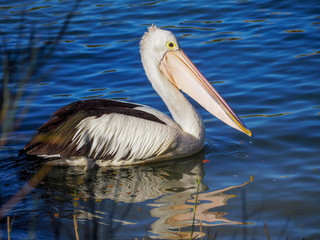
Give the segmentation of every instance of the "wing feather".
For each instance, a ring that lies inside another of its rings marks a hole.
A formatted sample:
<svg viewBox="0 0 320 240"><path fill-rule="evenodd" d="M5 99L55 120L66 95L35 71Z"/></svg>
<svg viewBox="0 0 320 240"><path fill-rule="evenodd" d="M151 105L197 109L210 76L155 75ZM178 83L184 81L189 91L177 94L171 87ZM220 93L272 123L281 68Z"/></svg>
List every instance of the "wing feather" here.
<svg viewBox="0 0 320 240"><path fill-rule="evenodd" d="M67 158L81 156L87 157L94 160L109 160L116 161L125 160L144 159L153 157L170 151L175 148L179 140L179 127L166 115L154 109L141 105L103 99L92 99L72 103L56 111L51 119L37 130L37 134L25 146L24 151L30 155L60 155L61 158Z"/></svg>
<svg viewBox="0 0 320 240"><path fill-rule="evenodd" d="M112 156L113 161L143 159L150 158L164 153L170 151L175 148L178 142L179 134L179 130L166 125L131 116L127 116L120 114L107 114L98 118L90 117L83 120L78 124L76 132L72 140L77 146L77 151L78 151L89 143L91 142L91 148L89 152L89 158L96 159L108 159L108 156Z"/></svg>

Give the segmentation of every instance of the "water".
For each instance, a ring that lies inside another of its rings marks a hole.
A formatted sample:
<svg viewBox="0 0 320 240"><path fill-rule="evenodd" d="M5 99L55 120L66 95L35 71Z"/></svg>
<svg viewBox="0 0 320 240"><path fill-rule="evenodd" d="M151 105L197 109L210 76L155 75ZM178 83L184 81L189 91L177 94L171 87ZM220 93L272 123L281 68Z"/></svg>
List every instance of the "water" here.
<svg viewBox="0 0 320 240"><path fill-rule="evenodd" d="M120 169L95 169L90 171L74 168L56 168L51 170L48 176L7 214L12 222L10 237L14 239L76 239L75 226L80 239L158 239L189 238L194 224L193 237L208 239L269 239L320 239L319 194L320 168L319 164L320 134L319 128L320 88L320 6L317 0L247 1L124 1L82 1L73 11L74 1L46 1L0 1L0 28L2 48L13 51L12 59L19 63L19 58L28 48L30 32L34 30L33 46L52 47L69 11L73 12L67 30L49 58L42 57L31 80L23 87L24 97L18 100L19 111L15 115L15 127L1 138L7 141L0 147L1 195L1 206L15 195L38 170L34 163L18 156L18 152L31 137L33 132L58 108L76 100L99 97L125 100L149 105L167 113L166 107L147 80L141 65L138 45L142 35L152 23L174 32L187 54L243 120L253 133L251 138L234 130L215 119L193 101L206 122L206 145L203 151L188 159ZM1 237L7 239L7 217L1 220ZM16 71L16 78L23 76L28 66ZM193 222L193 213L196 196L199 202ZM19 88L14 83L9 86L13 92Z"/></svg>

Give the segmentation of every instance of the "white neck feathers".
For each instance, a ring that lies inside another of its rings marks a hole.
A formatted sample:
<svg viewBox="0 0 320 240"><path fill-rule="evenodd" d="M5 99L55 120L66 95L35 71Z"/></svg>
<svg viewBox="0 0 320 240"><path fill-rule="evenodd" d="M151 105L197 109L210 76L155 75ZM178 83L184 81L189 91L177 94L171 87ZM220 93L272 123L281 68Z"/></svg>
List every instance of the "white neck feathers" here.
<svg viewBox="0 0 320 240"><path fill-rule="evenodd" d="M169 110L173 118L183 131L190 134L201 141L204 141L204 134L205 132L202 119L196 110L186 98L176 87L172 85L170 81L160 72L159 65L160 60L158 59L152 54L152 50L147 47L149 46L145 44L141 46L140 50L142 62L146 74L153 87L165 103Z"/></svg>

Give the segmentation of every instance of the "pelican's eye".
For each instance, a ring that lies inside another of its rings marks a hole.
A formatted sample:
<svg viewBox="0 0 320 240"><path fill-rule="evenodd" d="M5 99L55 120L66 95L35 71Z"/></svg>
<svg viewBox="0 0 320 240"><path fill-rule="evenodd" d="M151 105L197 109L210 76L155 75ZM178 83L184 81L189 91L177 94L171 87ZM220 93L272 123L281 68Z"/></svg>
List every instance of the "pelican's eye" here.
<svg viewBox="0 0 320 240"><path fill-rule="evenodd" d="M176 44L173 42L167 42L167 47L171 50L177 49L176 48Z"/></svg>

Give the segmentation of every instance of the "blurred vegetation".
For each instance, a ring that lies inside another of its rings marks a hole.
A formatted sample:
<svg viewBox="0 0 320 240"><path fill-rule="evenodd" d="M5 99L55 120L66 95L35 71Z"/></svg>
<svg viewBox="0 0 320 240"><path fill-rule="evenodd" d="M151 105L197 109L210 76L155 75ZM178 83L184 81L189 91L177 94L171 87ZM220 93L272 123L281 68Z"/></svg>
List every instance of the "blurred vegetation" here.
<svg viewBox="0 0 320 240"><path fill-rule="evenodd" d="M1 56L0 71L1 82L0 83L0 146L4 146L12 136L13 138L15 133L26 114L31 101L36 93L36 86L44 79L49 72L43 70L45 65L53 56L57 50L57 47L63 38L72 17L81 0L76 0L73 7L63 20L62 26L59 32L53 37L43 40L41 34L36 31L36 27L26 24L26 18L27 10L21 11L21 15L19 27L17 31L15 40L11 35L9 42L4 30L0 38L0 52Z"/></svg>
<svg viewBox="0 0 320 240"><path fill-rule="evenodd" d="M69 25L74 12L79 6L80 0L75 0L73 8L66 12L62 21L63 22L57 34L48 37L50 34L43 36L41 32L38 32L36 26L28 24L26 14L30 14L26 8L22 10L15 37L11 34L6 35L6 29L1 29L0 44L0 145L0 149L6 146L10 140L15 138L21 123L27 115L29 106L35 95L37 87L42 80L51 72L45 66L58 50L57 47L63 38ZM51 167L45 165L13 196L0 207L0 220L7 218L7 229L8 239L10 239L10 233L14 222L14 218L10 219L10 213L13 208L36 187L43 178L51 171Z"/></svg>

